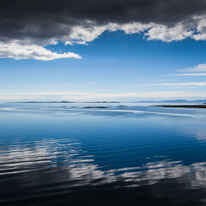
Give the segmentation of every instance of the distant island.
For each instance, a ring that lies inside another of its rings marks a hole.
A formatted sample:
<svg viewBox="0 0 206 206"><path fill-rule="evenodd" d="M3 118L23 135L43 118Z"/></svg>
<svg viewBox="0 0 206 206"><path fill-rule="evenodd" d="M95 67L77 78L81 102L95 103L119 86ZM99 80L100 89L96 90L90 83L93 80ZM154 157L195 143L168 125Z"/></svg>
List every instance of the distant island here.
<svg viewBox="0 0 206 206"><path fill-rule="evenodd" d="M155 105L152 107L160 107L175 108L206 108L206 104L204 103L205 104L195 105Z"/></svg>
<svg viewBox="0 0 206 206"><path fill-rule="evenodd" d="M190 100L180 99L177 99L173 100L150 100L144 101L126 102L123 103L155 103L163 103L161 104L167 103L186 104L191 103L202 104L206 103L206 99L198 100ZM30 101L12 102L6 102L9 103L61 103L66 104L75 103L80 104L78 103L97 104L104 104L111 103L109 104L122 103L118 101L92 101L80 102L68 101L62 100L64 101ZM173 107L190 107L194 106L204 108L204 105L171 105L163 105L161 106ZM160 106L162 105L158 105Z"/></svg>
<svg viewBox="0 0 206 206"><path fill-rule="evenodd" d="M121 103L117 101L98 101L94 102L96 101L92 102L79 102L65 101L26 101L22 102L8 102L11 103Z"/></svg>
<svg viewBox="0 0 206 206"><path fill-rule="evenodd" d="M110 107L100 106L86 106L88 107L84 107L82 108L87 108L87 109L91 108L95 108L102 109L108 108Z"/></svg>
<svg viewBox="0 0 206 206"><path fill-rule="evenodd" d="M164 100L156 101L152 100L144 101L138 101L132 103L206 103L206 99L198 100L190 100L180 99L176 99L174 100Z"/></svg>
<svg viewBox="0 0 206 206"><path fill-rule="evenodd" d="M26 101L24 102L10 102L13 103L75 103L77 102L65 101L44 101L46 102L42 101Z"/></svg>
<svg viewBox="0 0 206 206"><path fill-rule="evenodd" d="M95 101L97 102L93 101L95 102L82 102L85 103L119 103L121 102L115 101Z"/></svg>

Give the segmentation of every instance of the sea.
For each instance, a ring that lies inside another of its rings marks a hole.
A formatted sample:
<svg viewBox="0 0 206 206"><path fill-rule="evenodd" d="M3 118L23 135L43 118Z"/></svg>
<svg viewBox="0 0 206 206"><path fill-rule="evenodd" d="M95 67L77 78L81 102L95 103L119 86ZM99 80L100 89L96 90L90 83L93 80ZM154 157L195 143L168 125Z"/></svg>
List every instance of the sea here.
<svg viewBox="0 0 206 206"><path fill-rule="evenodd" d="M59 206L63 205L74 206L109 206L124 205L151 206L155 205L162 206L182 205L187 206L199 206L206 205L206 108L171 108L155 107L150 104L125 103L26 103L0 103L0 206Z"/></svg>

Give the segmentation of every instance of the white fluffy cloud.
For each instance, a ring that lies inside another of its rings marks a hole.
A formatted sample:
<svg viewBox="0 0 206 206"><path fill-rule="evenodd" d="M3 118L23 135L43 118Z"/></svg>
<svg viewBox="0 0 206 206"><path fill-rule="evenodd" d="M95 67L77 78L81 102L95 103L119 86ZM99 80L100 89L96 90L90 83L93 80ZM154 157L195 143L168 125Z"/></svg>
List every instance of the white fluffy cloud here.
<svg viewBox="0 0 206 206"><path fill-rule="evenodd" d="M71 52L65 53L59 53L53 52L47 49L42 46L27 43L18 41L12 41L8 42L0 42L0 58L5 58L24 59L33 59L45 61L53 60L63 58L77 58L77 59L81 58L78 54L72 53Z"/></svg>
<svg viewBox="0 0 206 206"><path fill-rule="evenodd" d="M205 40L206 38L206 17L204 16L205 17L197 16L199 17L194 17L195 21L196 19L198 23L197 24L196 31L197 29L197 34L194 34L193 37L195 40Z"/></svg>
<svg viewBox="0 0 206 206"><path fill-rule="evenodd" d="M102 34L102 33L108 29L108 27L106 26L98 26L89 23L89 25L85 27L86 26L73 26L69 35L63 38L66 40L65 43L66 44L87 44L87 42L91 42L92 41Z"/></svg>
<svg viewBox="0 0 206 206"><path fill-rule="evenodd" d="M79 26L73 26L71 29L69 34L65 36L61 40L65 42L65 44L87 44L91 42L100 36L103 32L107 31L114 32L119 31L123 31L127 34L137 34L141 33L145 36L147 40L159 40L165 42L179 41L184 39L189 38L197 40L206 40L206 16L194 16L190 21L180 22L170 27L166 25L154 23L148 23L146 24L138 22L134 22L122 24L112 23L107 24L100 26L95 23L96 22L89 21L83 25ZM203 64L199 67L204 66Z"/></svg>
<svg viewBox="0 0 206 206"><path fill-rule="evenodd" d="M100 36L103 32L108 31L112 32L119 31L121 31L120 30L125 32L125 34L131 34L143 32L148 29L151 28L152 24L142 24L138 22L134 22L130 23L122 24L111 23L101 26L96 25L95 22L93 22L89 21L87 25L77 26L73 26L68 36L66 36L61 40L65 41L65 44L71 44L69 45L76 44L86 44L89 42L91 42Z"/></svg>
<svg viewBox="0 0 206 206"><path fill-rule="evenodd" d="M152 28L148 30L149 31L144 34L147 36L148 36L148 40L160 40L166 42L177 41L182 40L188 37L192 37L193 32L190 30L186 28L185 28L184 24L178 24L173 27L169 28L167 26L163 25L158 25L156 24L152 26Z"/></svg>
<svg viewBox="0 0 206 206"><path fill-rule="evenodd" d="M54 44L59 41L65 42L65 45L70 44L70 45L77 44L87 44L91 42L100 36L103 32L108 31L112 32L119 31L123 31L127 34L137 34L141 33L145 36L147 40L158 40L166 42L176 41L183 40L187 38L191 38L197 40L206 40L206 16L194 16L190 21L186 21L180 22L170 27L164 24L132 22L128 23L111 23L100 25L93 21L87 21L80 25L74 25L68 28L68 33L63 36L50 39L43 40L42 42L38 42L32 41L25 43L25 40L20 40L0 41L0 58L28 59L33 59L46 61L55 59L64 58L81 58L78 54L70 53L61 53L52 52L44 47L49 44ZM203 64L194 69L201 71L206 71L206 65Z"/></svg>
<svg viewBox="0 0 206 206"><path fill-rule="evenodd" d="M67 44L86 44L96 39L105 31L115 32L116 31L123 31L127 34L136 34L141 33L145 36L147 40L158 40L166 42L178 41L183 40L187 38L198 40L206 40L206 16L194 16L190 21L186 21L180 22L176 24L171 27L166 26L168 25L153 23L148 23L146 24L138 22L132 22L123 24L111 23L100 26L95 24L95 22L89 21L85 24L80 26L73 26L71 29L69 34L62 39Z"/></svg>
<svg viewBox="0 0 206 206"><path fill-rule="evenodd" d="M132 22L134 23L129 23L121 25L119 28L119 30L123 30L125 33L126 34L131 34L138 33L148 30L148 29L153 27L155 25L153 24L144 24L136 22Z"/></svg>

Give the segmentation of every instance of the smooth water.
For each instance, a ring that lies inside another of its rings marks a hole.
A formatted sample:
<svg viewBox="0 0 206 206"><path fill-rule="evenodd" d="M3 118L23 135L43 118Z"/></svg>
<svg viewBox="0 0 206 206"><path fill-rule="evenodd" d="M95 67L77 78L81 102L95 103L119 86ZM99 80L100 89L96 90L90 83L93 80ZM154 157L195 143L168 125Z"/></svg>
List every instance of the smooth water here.
<svg viewBox="0 0 206 206"><path fill-rule="evenodd" d="M196 205L206 205L206 109L193 109L167 108L131 105L127 106L109 105L106 109L90 108L82 108L86 105L52 104L0 104L0 205L33 205L37 206L46 205L124 205Z"/></svg>

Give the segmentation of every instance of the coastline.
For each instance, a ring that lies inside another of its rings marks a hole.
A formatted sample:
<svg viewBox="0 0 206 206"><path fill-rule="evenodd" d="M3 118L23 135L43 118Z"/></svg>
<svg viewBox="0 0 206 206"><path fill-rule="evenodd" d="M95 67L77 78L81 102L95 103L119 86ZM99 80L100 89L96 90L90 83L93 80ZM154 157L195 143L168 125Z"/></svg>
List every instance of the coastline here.
<svg viewBox="0 0 206 206"><path fill-rule="evenodd" d="M154 105L151 107L161 107L176 108L206 108L206 104L201 104L203 105Z"/></svg>

